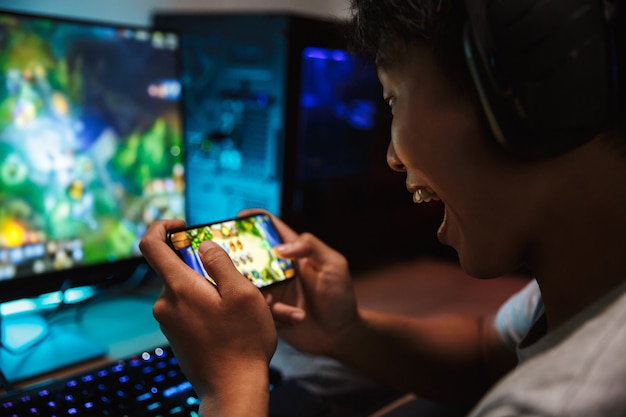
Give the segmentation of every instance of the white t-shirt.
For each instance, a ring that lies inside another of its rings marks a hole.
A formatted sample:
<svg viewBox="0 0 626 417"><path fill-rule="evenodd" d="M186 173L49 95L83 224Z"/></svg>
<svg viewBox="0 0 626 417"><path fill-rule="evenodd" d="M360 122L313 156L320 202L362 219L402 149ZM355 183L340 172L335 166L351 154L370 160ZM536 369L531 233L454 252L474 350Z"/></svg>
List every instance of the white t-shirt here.
<svg viewBox="0 0 626 417"><path fill-rule="evenodd" d="M544 307L539 287L536 280L532 280L521 290L510 298L499 310L495 319L495 326L502 339L512 350L516 350L518 346L524 338L532 326L544 313Z"/></svg>
<svg viewBox="0 0 626 417"><path fill-rule="evenodd" d="M470 414L471 417L567 416L572 417L626 417L626 282L582 312L529 346L517 349L519 365L499 382L481 401ZM504 305L496 319L496 326L507 344L518 346L534 321L544 313L538 285L532 282Z"/></svg>

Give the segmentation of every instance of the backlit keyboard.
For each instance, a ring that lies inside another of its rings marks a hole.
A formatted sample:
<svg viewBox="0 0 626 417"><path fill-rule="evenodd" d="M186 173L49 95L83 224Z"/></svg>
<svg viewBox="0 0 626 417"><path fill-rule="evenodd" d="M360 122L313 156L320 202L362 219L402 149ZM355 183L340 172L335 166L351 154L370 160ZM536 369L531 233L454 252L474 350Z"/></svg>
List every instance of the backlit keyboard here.
<svg viewBox="0 0 626 417"><path fill-rule="evenodd" d="M10 417L43 416L113 416L117 417L198 416L199 401L189 382L182 373L174 356L169 347L160 347L111 364L61 380L49 381L34 387L6 394L0 397L0 415ZM327 409L326 404L292 383L281 384L280 372L270 367L270 416L296 415L311 416L322 416ZM287 410L297 406L297 415ZM292 400L301 404L292 404ZM301 405L306 407L299 411Z"/></svg>

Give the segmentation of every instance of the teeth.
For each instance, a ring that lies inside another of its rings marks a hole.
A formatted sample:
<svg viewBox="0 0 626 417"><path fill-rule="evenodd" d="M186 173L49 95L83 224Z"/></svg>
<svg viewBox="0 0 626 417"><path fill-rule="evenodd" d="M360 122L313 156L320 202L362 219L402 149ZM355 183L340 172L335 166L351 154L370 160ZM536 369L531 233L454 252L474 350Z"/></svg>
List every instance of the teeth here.
<svg viewBox="0 0 626 417"><path fill-rule="evenodd" d="M439 199L433 191L429 189L423 188L421 188L414 192L413 197L413 202L417 204L420 204L424 202L429 202L432 200L437 200Z"/></svg>

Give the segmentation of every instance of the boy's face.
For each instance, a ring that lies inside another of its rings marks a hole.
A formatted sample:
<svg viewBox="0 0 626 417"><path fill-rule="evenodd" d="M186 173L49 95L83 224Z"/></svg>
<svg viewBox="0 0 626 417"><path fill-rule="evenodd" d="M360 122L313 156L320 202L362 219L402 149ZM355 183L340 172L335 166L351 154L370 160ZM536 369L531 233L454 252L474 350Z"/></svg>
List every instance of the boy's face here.
<svg viewBox="0 0 626 417"><path fill-rule="evenodd" d="M422 44L413 44L402 51L398 64L379 68L379 78L383 87L383 95L389 103L393 117L388 155L388 163L393 169L406 172L407 189L412 193L423 186L433 191L445 206L445 216L438 233L439 240L457 250L462 265L468 273L480 277L497 276L519 266L530 224L527 210L531 210L532 201L525 201L525 189L529 180L522 169L491 144L482 124L478 108L468 96L460 92L445 76L431 49Z"/></svg>

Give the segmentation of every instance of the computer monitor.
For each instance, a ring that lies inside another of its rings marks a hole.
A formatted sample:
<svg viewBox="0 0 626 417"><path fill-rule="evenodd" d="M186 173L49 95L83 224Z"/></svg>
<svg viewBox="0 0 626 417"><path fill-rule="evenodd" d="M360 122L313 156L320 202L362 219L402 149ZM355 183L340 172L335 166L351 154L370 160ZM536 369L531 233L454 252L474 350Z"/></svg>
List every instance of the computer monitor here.
<svg viewBox="0 0 626 417"><path fill-rule="evenodd" d="M232 218L243 208L255 207L264 208L278 215L282 214L285 173L285 126L288 49L294 20L285 14L157 12L154 17L153 26L177 31L181 38L182 81L185 121L185 140L187 175L187 217L190 224L200 224Z"/></svg>
<svg viewBox="0 0 626 417"><path fill-rule="evenodd" d="M70 20L0 11L0 190L0 302L35 296L63 288L115 282L126 279L143 260L137 244L150 223L160 218L185 218L184 173L179 69L179 39L176 33L136 27L123 27L98 22ZM6 370L19 361L3 351L4 356L1 365L9 378L38 371ZM56 356L71 357L68 352Z"/></svg>

